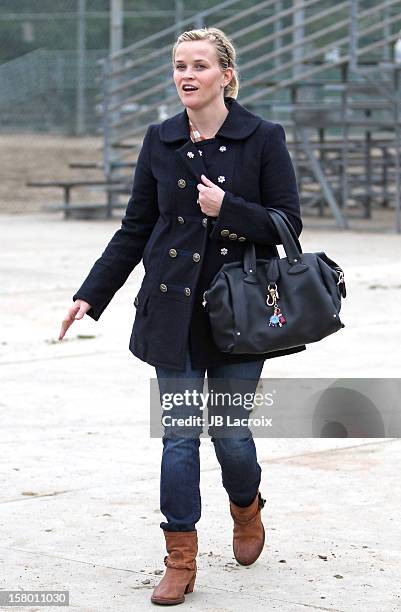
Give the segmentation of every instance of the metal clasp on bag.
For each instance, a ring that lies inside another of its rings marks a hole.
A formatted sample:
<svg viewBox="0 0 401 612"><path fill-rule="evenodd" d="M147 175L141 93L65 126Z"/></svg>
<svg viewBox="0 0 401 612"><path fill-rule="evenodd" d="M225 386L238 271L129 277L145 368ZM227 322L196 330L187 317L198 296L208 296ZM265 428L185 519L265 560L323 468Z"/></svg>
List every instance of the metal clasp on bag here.
<svg viewBox="0 0 401 612"><path fill-rule="evenodd" d="M337 286L339 286L339 290L342 297L345 298L346 296L346 287L345 282L344 275L343 271L339 268L335 268L335 270L338 275Z"/></svg>
<svg viewBox="0 0 401 612"><path fill-rule="evenodd" d="M277 327L281 328L286 322L286 319L281 310L277 302L279 298L279 294L276 283L269 283L267 288L268 294L266 300L267 306L273 306L274 310L272 315L269 318L269 327L277 328Z"/></svg>
<svg viewBox="0 0 401 612"><path fill-rule="evenodd" d="M336 270L338 274L338 278L337 285L344 283L344 274L342 270L336 269Z"/></svg>
<svg viewBox="0 0 401 612"><path fill-rule="evenodd" d="M276 283L269 283L268 288L267 286L268 295L267 293L266 304L269 306L273 306L277 303L276 302L279 297L279 295Z"/></svg>

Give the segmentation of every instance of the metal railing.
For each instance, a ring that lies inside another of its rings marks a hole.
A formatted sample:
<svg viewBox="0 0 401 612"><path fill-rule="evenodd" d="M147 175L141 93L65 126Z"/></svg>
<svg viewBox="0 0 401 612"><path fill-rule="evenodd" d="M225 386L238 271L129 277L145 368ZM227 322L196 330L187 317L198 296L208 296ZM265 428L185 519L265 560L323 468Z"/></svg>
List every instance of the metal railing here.
<svg viewBox="0 0 401 612"><path fill-rule="evenodd" d="M290 112L298 100L297 88L302 89L307 81L344 83L344 73L348 82L369 79L369 74L362 72L361 66L375 67L382 60L391 61L393 45L401 28L401 0L346 0L334 4L326 0L264 0L245 8L240 0L227 0L128 47L102 61L102 96L104 143L104 168L106 176L110 179L121 174L125 161L133 158L132 146L141 144L146 125L161 121L183 109L173 82L171 50L178 31L207 25L219 27L229 35L237 49L240 83L239 102L263 114L266 108L270 114L275 106L286 106ZM381 109L394 121L399 93L381 79L377 87L385 89L391 107ZM333 211L341 226L341 215L331 198ZM228 7L238 9L228 17L221 12ZM296 116L289 112L289 124ZM395 153L400 148L396 140ZM397 185L400 181L398 164ZM399 138L397 128L393 134ZM330 188L324 184L325 193ZM302 133L301 144L306 136ZM322 175L321 168L317 174Z"/></svg>
<svg viewBox="0 0 401 612"><path fill-rule="evenodd" d="M373 4L367 0L359 0L358 24L353 23L351 9L353 2L349 0L334 5L320 0L293 1L291 5L277 12L273 10L285 3L274 0L264 0L225 19L213 21L213 25L225 29L236 45L240 62L240 77L242 72L248 76L241 82L240 101L245 104L261 99L289 86L296 81L313 76L348 62L355 55L360 58L386 47L396 40L401 24L401 0L387 0ZM141 137L146 124L177 112L181 107L171 76L172 63L170 57L164 62L165 56L171 54L172 38L178 27L184 28L200 22L204 23L216 15L225 7L240 4L240 0L228 0L124 49L103 61L103 88L102 99L105 118L104 126L108 133L107 142L109 147L115 147L136 136ZM271 15L232 32L229 30L243 24L246 18L255 17L260 10L271 8ZM370 42L351 49L351 43L355 43L355 28L359 23L358 40L370 37ZM325 56L336 48L339 53L338 58L326 60ZM167 37L168 43L150 51L148 46L161 43ZM114 156L123 159L126 154L121 150ZM278 22L283 26L279 30L274 27ZM278 39L281 43L280 48L275 48ZM331 19L328 25L321 25Z"/></svg>

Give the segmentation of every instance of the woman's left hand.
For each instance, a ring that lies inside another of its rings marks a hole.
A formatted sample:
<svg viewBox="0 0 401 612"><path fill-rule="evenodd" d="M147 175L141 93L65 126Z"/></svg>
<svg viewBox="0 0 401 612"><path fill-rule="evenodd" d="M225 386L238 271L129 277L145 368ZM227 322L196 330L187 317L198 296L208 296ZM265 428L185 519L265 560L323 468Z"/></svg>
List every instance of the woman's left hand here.
<svg viewBox="0 0 401 612"><path fill-rule="evenodd" d="M202 212L207 215L213 217L217 217L219 214L221 206L225 193L219 186L215 184L202 174L201 177L203 183L199 183L197 186L199 193L198 201L200 205Z"/></svg>

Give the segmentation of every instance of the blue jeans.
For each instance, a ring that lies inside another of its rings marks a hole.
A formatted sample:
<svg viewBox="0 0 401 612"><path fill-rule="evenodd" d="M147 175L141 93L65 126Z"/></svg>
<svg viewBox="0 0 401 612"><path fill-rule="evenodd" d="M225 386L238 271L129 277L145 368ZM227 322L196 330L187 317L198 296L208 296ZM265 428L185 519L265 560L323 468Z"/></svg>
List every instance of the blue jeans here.
<svg viewBox="0 0 401 612"><path fill-rule="evenodd" d="M160 485L160 509L168 522L160 522L160 527L167 531L193 531L201 516L200 473L200 459L199 454L200 440L199 436L203 429L200 425L192 429L192 437L172 433L170 428L164 427ZM261 468L257 461L256 447L250 430L246 427L240 430L244 433L235 437L212 436L216 457L221 467L222 483L231 501L240 506L248 506L256 496L261 481ZM262 371L264 360L256 357L255 361L219 365L207 368L208 380L217 379L218 390L235 390L240 383L242 392L254 393ZM202 393L206 368L193 369L188 351L185 371L180 372L157 366L156 371L160 394L169 393L183 393L187 390ZM164 408L162 416L168 414L170 418L178 417L199 416L199 407L187 400L185 404L175 405L167 411ZM250 410L241 406L236 409L236 416L249 417ZM209 426L208 432L213 434L215 430Z"/></svg>

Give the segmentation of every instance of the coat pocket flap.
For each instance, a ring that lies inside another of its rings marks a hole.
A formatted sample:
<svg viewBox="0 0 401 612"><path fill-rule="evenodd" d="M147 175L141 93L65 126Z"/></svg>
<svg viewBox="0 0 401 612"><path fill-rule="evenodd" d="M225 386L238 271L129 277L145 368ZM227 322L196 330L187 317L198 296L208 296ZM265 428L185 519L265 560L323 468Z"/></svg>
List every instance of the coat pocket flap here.
<svg viewBox="0 0 401 612"><path fill-rule="evenodd" d="M146 313L146 308L149 297L149 289L142 286L134 299L134 305L137 310L137 311Z"/></svg>

